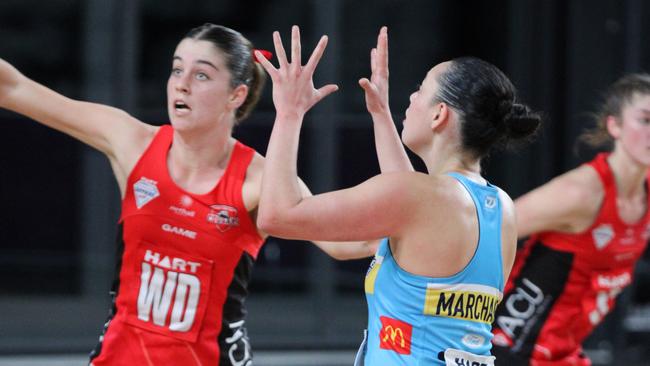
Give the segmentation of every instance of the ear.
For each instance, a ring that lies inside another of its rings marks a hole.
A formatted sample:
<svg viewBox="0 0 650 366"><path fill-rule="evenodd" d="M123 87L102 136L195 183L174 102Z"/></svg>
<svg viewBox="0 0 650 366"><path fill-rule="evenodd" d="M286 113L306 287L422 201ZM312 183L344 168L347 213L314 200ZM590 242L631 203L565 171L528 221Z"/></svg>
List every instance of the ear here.
<svg viewBox="0 0 650 366"><path fill-rule="evenodd" d="M244 84L240 84L234 89L230 95L229 99L228 104L234 111L241 106L245 101L248 95L249 87Z"/></svg>
<svg viewBox="0 0 650 366"><path fill-rule="evenodd" d="M433 130L439 129L445 126L450 116L450 112L448 107L446 103L440 102L442 103L437 103L432 107L432 111L431 128Z"/></svg>
<svg viewBox="0 0 650 366"><path fill-rule="evenodd" d="M608 116L605 121L606 127L608 132L614 139L618 139L620 137L622 128L620 121L615 117L613 116Z"/></svg>

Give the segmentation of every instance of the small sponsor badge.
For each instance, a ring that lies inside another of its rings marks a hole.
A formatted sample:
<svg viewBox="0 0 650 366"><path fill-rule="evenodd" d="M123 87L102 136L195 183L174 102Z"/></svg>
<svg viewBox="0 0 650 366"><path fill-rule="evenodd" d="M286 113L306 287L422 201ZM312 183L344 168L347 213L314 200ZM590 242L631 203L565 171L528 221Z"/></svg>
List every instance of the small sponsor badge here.
<svg viewBox="0 0 650 366"><path fill-rule="evenodd" d="M614 236L614 232L611 225L607 224L603 224L598 227L592 231L592 235L595 245L598 250L601 250L610 243Z"/></svg>
<svg viewBox="0 0 650 366"><path fill-rule="evenodd" d="M445 350L444 354L445 366L494 366L495 356L481 356L477 355L467 352L450 348L450 349Z"/></svg>
<svg viewBox="0 0 650 366"><path fill-rule="evenodd" d="M411 347L412 325L397 319L393 319L385 316L380 316L380 320L382 324L382 327L379 334L380 340L380 348L382 349L391 350L399 354L407 355L411 354Z"/></svg>
<svg viewBox="0 0 650 366"><path fill-rule="evenodd" d="M157 182L153 180L143 177L141 177L133 186L136 203L136 207L139 209L160 195L157 186Z"/></svg>
<svg viewBox="0 0 650 366"><path fill-rule="evenodd" d="M239 226L239 221L238 212L236 208L231 206L225 205L210 205L210 211L207 216L207 221L215 225L219 230L219 231L224 232L235 226Z"/></svg>

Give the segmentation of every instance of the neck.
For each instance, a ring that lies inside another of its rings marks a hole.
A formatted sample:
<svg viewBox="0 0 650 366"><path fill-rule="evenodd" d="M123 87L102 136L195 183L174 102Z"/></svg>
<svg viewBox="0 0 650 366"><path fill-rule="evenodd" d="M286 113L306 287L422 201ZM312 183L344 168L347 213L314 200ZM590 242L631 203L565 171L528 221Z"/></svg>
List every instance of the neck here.
<svg viewBox="0 0 650 366"><path fill-rule="evenodd" d="M434 175L443 174L449 172L457 172L479 181L484 181L481 175L480 159L476 159L469 154L460 152L460 146L457 144L440 144L442 145L431 144L424 154L417 154L424 160L429 174Z"/></svg>
<svg viewBox="0 0 650 366"><path fill-rule="evenodd" d="M231 150L234 144L234 140L231 136L232 129L231 124L221 123L217 127L206 131L174 131L174 136L168 159L168 163L176 168L179 173L185 172L187 173L195 171L219 169L223 168L227 165Z"/></svg>
<svg viewBox="0 0 650 366"><path fill-rule="evenodd" d="M645 184L648 168L632 159L629 155L617 148L608 156L608 163L614 175L616 183L618 195L624 197L633 197L640 194L645 195Z"/></svg>

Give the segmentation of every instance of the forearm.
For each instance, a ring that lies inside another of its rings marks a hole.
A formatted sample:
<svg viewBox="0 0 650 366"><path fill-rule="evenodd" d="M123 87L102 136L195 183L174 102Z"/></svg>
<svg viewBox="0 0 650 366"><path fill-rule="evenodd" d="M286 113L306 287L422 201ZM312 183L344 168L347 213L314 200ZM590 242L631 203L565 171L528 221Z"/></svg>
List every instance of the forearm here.
<svg viewBox="0 0 650 366"><path fill-rule="evenodd" d="M302 122L302 116L280 114L278 112L268 145L261 190L258 218L258 224L265 231L274 234L279 225L285 225L291 215L291 209L303 199L297 175L297 157L300 129Z"/></svg>
<svg viewBox="0 0 650 366"><path fill-rule="evenodd" d="M399 171L414 171L413 167L404 148L389 110L383 113L376 113L372 114L376 152L382 174L383 173Z"/></svg>
<svg viewBox="0 0 650 366"><path fill-rule="evenodd" d="M10 99L9 97L12 91L16 89L22 76L19 71L10 64L4 60L0 58L0 107L10 109Z"/></svg>

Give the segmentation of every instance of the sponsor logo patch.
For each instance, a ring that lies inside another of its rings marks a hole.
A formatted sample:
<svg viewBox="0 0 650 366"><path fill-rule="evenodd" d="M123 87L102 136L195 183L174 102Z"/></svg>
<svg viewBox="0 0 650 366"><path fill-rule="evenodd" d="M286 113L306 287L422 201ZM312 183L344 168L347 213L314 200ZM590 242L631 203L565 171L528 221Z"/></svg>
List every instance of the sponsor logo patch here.
<svg viewBox="0 0 650 366"><path fill-rule="evenodd" d="M595 245L598 250L601 250L609 244L614 237L614 232L610 224L603 224L598 227L592 231L592 235Z"/></svg>
<svg viewBox="0 0 650 366"><path fill-rule="evenodd" d="M145 177L141 177L133 186L134 190L134 194L136 202L136 207L139 209L160 195L157 186L157 182L153 180L149 179Z"/></svg>
<svg viewBox="0 0 650 366"><path fill-rule="evenodd" d="M213 224L215 224L219 231L224 232L235 226L239 226L239 220L238 213L237 209L231 206L225 205L210 205L210 211L207 216L207 221Z"/></svg>
<svg viewBox="0 0 650 366"><path fill-rule="evenodd" d="M374 287L377 275L383 261L384 256L375 255L370 265L365 278L364 285L365 293L370 294L374 294Z"/></svg>
<svg viewBox="0 0 650 366"><path fill-rule="evenodd" d="M478 348L484 345L485 343L485 339L483 336L476 334L465 334L467 335L463 336L461 340L463 344L470 348Z"/></svg>
<svg viewBox="0 0 650 366"><path fill-rule="evenodd" d="M400 320L394 319L384 316L380 316L380 320L382 324L382 327L379 334L380 340L380 348L382 349L391 350L399 354L409 355L411 352L412 325L409 324Z"/></svg>
<svg viewBox="0 0 650 366"><path fill-rule="evenodd" d="M481 323L490 324L494 319L495 312L500 300L500 296L497 290L486 286L470 285L460 285L453 288L437 288L431 284L426 291L425 299L424 314L428 315L467 320Z"/></svg>
<svg viewBox="0 0 650 366"><path fill-rule="evenodd" d="M173 205L169 207L170 211L180 216L191 217L195 217L196 213L195 211L186 209L187 208L182 207L174 206Z"/></svg>
<svg viewBox="0 0 650 366"><path fill-rule="evenodd" d="M166 232L172 233L181 236L192 239L196 239L197 233L194 231L175 226L166 223L161 225L161 229Z"/></svg>

